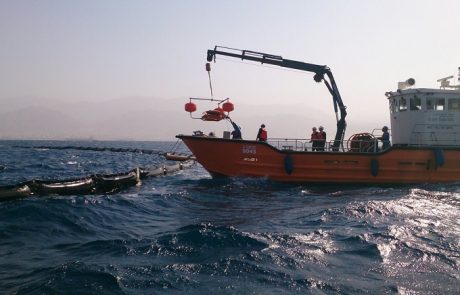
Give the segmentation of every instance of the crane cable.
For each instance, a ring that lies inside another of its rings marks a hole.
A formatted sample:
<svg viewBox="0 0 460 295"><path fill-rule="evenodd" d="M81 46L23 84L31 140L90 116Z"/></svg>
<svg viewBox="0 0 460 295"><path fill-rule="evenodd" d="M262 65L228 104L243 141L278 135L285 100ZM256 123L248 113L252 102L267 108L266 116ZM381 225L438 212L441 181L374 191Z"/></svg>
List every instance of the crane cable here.
<svg viewBox="0 0 460 295"><path fill-rule="evenodd" d="M210 63L206 63L206 70L208 73L209 82L211 95L211 102L213 99L213 91L212 87L211 76L210 74L211 70Z"/></svg>

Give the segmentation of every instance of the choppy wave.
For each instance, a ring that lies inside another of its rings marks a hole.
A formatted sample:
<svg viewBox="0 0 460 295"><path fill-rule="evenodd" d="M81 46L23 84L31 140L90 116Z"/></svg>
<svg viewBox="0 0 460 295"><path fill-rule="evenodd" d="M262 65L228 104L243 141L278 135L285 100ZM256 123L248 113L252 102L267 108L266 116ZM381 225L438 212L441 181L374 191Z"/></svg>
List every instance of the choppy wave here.
<svg viewBox="0 0 460 295"><path fill-rule="evenodd" d="M132 187L113 194L36 197L0 203L0 294L154 294L159 293L290 294L459 294L460 290L460 184L387 187L325 187L278 184L262 179L240 179L214 180L199 166L168 176L146 180L138 187ZM0 147L0 184L5 185L36 177L42 179L65 175L73 178L92 173L115 173L122 169L161 163L163 159L156 155L138 155L89 151L12 149L14 143L4 142ZM132 148L147 148L166 151L173 144L167 143L131 143ZM127 143L112 142L113 147L130 147Z"/></svg>

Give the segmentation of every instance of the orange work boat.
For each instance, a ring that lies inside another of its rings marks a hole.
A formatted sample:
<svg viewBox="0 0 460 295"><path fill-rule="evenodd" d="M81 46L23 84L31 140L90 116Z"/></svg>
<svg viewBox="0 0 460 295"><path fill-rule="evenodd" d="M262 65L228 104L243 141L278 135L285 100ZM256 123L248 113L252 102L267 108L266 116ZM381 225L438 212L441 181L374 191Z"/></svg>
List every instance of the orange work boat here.
<svg viewBox="0 0 460 295"><path fill-rule="evenodd" d="M224 132L224 137L207 136L198 131L193 135L177 135L193 153L199 163L214 177L262 177L281 182L312 183L392 184L399 183L439 183L460 181L460 86L450 85L448 81L452 76L438 80L441 84L441 89L413 88L416 80L412 79L399 83L397 91L385 93L390 104L391 124L391 147L388 134L382 138L380 134L364 133L352 135L348 140L344 140L346 125L346 110L329 67L284 59L278 56L250 51L238 51L230 48L216 47L212 50L208 50L208 61L212 61L217 55L221 55L260 62L315 73L314 80L325 83L333 98L337 122L337 128L335 139L327 143L322 151L312 151L308 139L269 139L265 142L252 140L230 139L229 132ZM229 112L233 107L228 100L219 101L217 110ZM185 109L190 112L196 110L191 98ZM220 108L224 101L228 105ZM377 136L384 141L382 145ZM229 119L228 115L221 117Z"/></svg>

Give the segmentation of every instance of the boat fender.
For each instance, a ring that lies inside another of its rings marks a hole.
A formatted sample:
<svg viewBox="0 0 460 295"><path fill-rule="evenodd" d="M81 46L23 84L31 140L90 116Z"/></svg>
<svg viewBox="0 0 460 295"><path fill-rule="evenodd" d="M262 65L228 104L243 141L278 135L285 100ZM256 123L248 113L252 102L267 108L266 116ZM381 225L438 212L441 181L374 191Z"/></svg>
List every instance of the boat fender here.
<svg viewBox="0 0 460 295"><path fill-rule="evenodd" d="M167 174L179 171L180 169L180 165L178 164L174 164L176 165L172 165L166 166L164 167L165 171L165 174Z"/></svg>
<svg viewBox="0 0 460 295"><path fill-rule="evenodd" d="M445 162L444 153L442 148L438 147L434 149L435 155L435 162L436 168L443 166Z"/></svg>
<svg viewBox="0 0 460 295"><path fill-rule="evenodd" d="M372 176L376 177L378 175L379 171L379 163L377 159L376 158L372 158L370 164L371 172Z"/></svg>
<svg viewBox="0 0 460 295"><path fill-rule="evenodd" d="M161 167L154 168L150 168L144 171L146 177L153 177L163 175L165 175L165 171L164 166L159 166Z"/></svg>
<svg viewBox="0 0 460 295"><path fill-rule="evenodd" d="M284 166L285 170L288 175L291 175L294 169L294 162L292 157L291 154L286 154L286 155L284 159Z"/></svg>
<svg viewBox="0 0 460 295"><path fill-rule="evenodd" d="M50 181L34 180L29 184L32 193L35 194L44 196L47 195L69 195L86 194L90 194L94 192L95 188L95 181L91 178L75 179Z"/></svg>
<svg viewBox="0 0 460 295"><path fill-rule="evenodd" d="M195 164L195 161L193 160L188 160L182 163L181 164L183 168L189 168Z"/></svg>
<svg viewBox="0 0 460 295"><path fill-rule="evenodd" d="M17 184L19 185L11 186L0 186L0 201L15 199L20 198L29 197L32 193L28 185L26 184Z"/></svg>
<svg viewBox="0 0 460 295"><path fill-rule="evenodd" d="M137 184L137 177L136 170L132 170L126 173L111 174L103 175L96 175L93 177L96 185L96 191L106 193L118 191L119 189L133 185Z"/></svg>

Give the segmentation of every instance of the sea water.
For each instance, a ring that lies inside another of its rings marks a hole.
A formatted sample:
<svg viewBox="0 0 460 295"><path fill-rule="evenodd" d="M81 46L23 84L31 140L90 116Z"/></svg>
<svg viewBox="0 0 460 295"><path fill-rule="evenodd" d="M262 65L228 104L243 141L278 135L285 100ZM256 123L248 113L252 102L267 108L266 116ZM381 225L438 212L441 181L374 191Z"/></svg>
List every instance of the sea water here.
<svg viewBox="0 0 460 295"><path fill-rule="evenodd" d="M276 183L263 179L212 179L200 164L170 175L145 179L140 186L134 186L113 194L61 196L45 196L0 202L0 294L154 294L163 293L216 294L460 294L460 185L418 185L387 187L358 187L291 185ZM166 162L160 154L116 153L108 151L62 150L29 147L46 145L67 146L95 146L150 149L167 152L174 142L72 142L0 141L0 185L8 185L34 179L71 179L98 173L118 173L141 167L160 165Z"/></svg>

